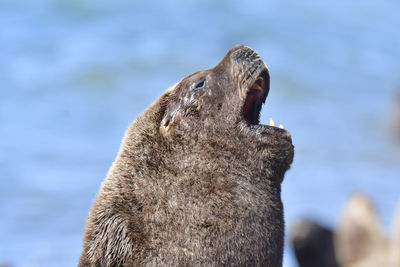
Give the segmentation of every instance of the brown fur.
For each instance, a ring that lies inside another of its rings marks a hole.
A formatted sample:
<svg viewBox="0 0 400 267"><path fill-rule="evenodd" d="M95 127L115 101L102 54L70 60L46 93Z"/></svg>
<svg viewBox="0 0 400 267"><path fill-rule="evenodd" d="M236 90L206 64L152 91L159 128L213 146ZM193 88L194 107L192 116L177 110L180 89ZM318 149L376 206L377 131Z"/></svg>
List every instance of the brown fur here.
<svg viewBox="0 0 400 267"><path fill-rule="evenodd" d="M284 174L292 162L293 152L290 135L287 131L275 127L262 125L250 125L243 121L241 113L247 89L259 74L266 69L264 63L254 51L247 47L238 46L231 49L221 62L214 68L189 75L167 91L137 118L128 128L117 157L110 170L90 211L84 237L83 251L78 266L246 266L281 266L282 258L284 225L280 189ZM204 88L196 89L195 85L205 78Z"/></svg>

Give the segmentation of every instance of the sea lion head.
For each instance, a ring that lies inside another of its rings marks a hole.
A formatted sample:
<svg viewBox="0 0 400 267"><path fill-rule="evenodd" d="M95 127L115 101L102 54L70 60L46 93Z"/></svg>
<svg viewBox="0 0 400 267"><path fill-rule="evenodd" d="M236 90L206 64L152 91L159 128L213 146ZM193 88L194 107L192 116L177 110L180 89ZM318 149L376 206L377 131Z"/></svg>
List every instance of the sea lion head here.
<svg viewBox="0 0 400 267"><path fill-rule="evenodd" d="M211 146L229 150L236 156L240 155L250 161L252 165L261 170L267 170L274 173L279 182L283 180L283 175L290 165L293 159L293 147L290 134L287 130L273 126L260 124L259 122L261 108L267 97L270 87L270 80L268 68L259 55L249 47L240 45L232 48L220 62L217 66L208 70L199 71L189 75L167 90L166 96L168 99L163 117L160 124L160 133L166 138L183 138L192 140L191 144L198 144L205 148Z"/></svg>

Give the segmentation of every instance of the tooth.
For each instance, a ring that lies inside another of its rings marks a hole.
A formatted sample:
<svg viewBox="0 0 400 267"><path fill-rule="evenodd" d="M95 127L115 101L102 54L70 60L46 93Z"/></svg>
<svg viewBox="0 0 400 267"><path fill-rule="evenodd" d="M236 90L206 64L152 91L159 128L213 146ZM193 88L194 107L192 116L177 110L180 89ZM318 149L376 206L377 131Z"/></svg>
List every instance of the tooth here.
<svg viewBox="0 0 400 267"><path fill-rule="evenodd" d="M284 129L283 125L281 124L280 123L279 128Z"/></svg>
<svg viewBox="0 0 400 267"><path fill-rule="evenodd" d="M271 126L276 126L276 125L273 119L271 118L270 117L269 124Z"/></svg>

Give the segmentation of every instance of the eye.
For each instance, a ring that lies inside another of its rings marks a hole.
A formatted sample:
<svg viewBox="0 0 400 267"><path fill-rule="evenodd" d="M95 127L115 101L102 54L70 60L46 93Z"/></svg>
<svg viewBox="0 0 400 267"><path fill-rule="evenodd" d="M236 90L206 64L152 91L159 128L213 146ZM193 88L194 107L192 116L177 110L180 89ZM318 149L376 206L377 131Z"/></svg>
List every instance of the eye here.
<svg viewBox="0 0 400 267"><path fill-rule="evenodd" d="M205 79L203 79L195 85L195 89L199 89L203 87L205 83Z"/></svg>

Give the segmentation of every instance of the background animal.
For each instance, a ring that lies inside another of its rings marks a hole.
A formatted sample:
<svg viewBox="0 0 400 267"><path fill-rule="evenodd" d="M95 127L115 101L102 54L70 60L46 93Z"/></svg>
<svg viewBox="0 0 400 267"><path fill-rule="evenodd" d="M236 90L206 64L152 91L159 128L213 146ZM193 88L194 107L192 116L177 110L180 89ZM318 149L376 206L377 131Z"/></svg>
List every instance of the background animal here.
<svg viewBox="0 0 400 267"><path fill-rule="evenodd" d="M400 248L399 244L400 236L400 204L393 218L391 229L387 235L385 232L383 226L370 198L365 193L354 193L345 204L342 210L337 224L333 230L327 228L312 220L300 220L291 226L290 238L299 266L304 267L318 266L325 267L331 266L352 267L374 267L378 266L393 267L400 267Z"/></svg>

